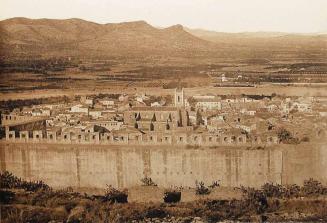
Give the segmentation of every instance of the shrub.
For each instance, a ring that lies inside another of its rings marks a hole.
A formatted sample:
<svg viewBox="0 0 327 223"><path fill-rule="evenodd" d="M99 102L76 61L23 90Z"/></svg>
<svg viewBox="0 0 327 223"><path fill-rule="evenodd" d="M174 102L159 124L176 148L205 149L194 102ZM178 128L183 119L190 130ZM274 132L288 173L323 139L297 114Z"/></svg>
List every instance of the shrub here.
<svg viewBox="0 0 327 223"><path fill-rule="evenodd" d="M299 139L298 138L294 138L291 133L291 132L287 130L284 128L279 128L277 134L278 138L281 143L292 144L297 144L299 143Z"/></svg>
<svg viewBox="0 0 327 223"><path fill-rule="evenodd" d="M212 189L218 187L220 187L220 183L219 185L218 181L213 181L211 185L207 186Z"/></svg>
<svg viewBox="0 0 327 223"><path fill-rule="evenodd" d="M180 202L181 198L181 191L173 190L167 190L169 191L165 191L164 195L164 199L163 197L165 203L175 203Z"/></svg>
<svg viewBox="0 0 327 223"><path fill-rule="evenodd" d="M311 195L315 196L320 195L326 195L327 193L327 187L323 186L320 182L311 178L309 180L305 180L302 188L301 189L302 194L305 195Z"/></svg>
<svg viewBox="0 0 327 223"><path fill-rule="evenodd" d="M155 184L154 181L150 178L146 177L142 179L141 178L142 186L157 186L156 182Z"/></svg>
<svg viewBox="0 0 327 223"><path fill-rule="evenodd" d="M241 189L243 192L243 198L245 203L245 207L249 208L251 210L255 210L257 214L263 213L268 207L268 204L267 197L263 191L261 190L257 190L253 188L246 188L242 187Z"/></svg>
<svg viewBox="0 0 327 223"><path fill-rule="evenodd" d="M200 181L202 182L197 182L196 180L196 194L199 195L206 195L211 193L210 189L209 188L205 186L204 182Z"/></svg>
<svg viewBox="0 0 327 223"><path fill-rule="evenodd" d="M159 208L152 208L148 209L145 213L145 217L148 218L163 218L167 216L167 214L163 209Z"/></svg>
<svg viewBox="0 0 327 223"><path fill-rule="evenodd" d="M127 190L120 190L116 189L110 185L111 186L107 186L107 189L106 189L103 201L108 201L112 203L127 203L128 201L128 194Z"/></svg>
<svg viewBox="0 0 327 223"><path fill-rule="evenodd" d="M281 185L277 184L275 185L271 183L267 183L263 185L261 189L262 189L263 193L268 197L276 197L280 198L283 197L284 189Z"/></svg>
<svg viewBox="0 0 327 223"><path fill-rule="evenodd" d="M22 180L22 179L15 176L11 173L7 171L0 173L0 188L4 188L11 189L15 188L19 189L23 189L27 191L32 191L34 192L40 190L51 190L51 188L46 184L42 181L28 181Z"/></svg>
<svg viewBox="0 0 327 223"><path fill-rule="evenodd" d="M9 203L14 199L15 193L10 191L2 190L0 190L0 203L8 204Z"/></svg>

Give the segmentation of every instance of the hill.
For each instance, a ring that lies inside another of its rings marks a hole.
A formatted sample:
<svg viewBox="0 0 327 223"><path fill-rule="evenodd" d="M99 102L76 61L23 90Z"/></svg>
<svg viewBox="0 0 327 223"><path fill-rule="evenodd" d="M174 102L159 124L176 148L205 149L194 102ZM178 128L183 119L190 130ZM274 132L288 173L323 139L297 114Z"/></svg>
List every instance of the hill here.
<svg viewBox="0 0 327 223"><path fill-rule="evenodd" d="M121 23L99 24L79 19L56 20L52 19L40 19L14 18L12 19L4 20L0 22L0 40L2 56L12 54L35 55L39 54L52 56L73 55L81 56L90 55L118 55L123 56L151 54L184 54L204 52L211 50L216 45L205 40L200 39L185 31L181 25L178 25L163 29L159 29L155 28L143 21L129 22Z"/></svg>
<svg viewBox="0 0 327 223"><path fill-rule="evenodd" d="M325 34L310 35L266 32L226 33L195 29L191 29L178 25L166 28L156 28L143 21L117 23L99 24L75 18L66 20L44 19L13 18L0 21L0 58L20 57L24 58L73 56L81 58L97 58L112 57L137 58L166 57L181 58L187 61L192 58L203 58L202 62L220 61L224 59L236 61L260 58L265 58L264 61L275 60L297 60L304 61L311 60L324 62L327 58L327 38Z"/></svg>

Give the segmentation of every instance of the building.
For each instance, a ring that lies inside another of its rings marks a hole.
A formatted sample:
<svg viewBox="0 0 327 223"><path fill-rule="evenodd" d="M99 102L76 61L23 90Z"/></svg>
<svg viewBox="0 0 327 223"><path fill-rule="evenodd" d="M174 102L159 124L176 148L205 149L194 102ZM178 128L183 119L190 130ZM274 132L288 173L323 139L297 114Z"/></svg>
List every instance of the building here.
<svg viewBox="0 0 327 223"><path fill-rule="evenodd" d="M174 107L133 107L133 108L124 112L124 124L144 131L164 131L181 129L187 130L191 127L189 122L188 113L185 109L181 109Z"/></svg>
<svg viewBox="0 0 327 223"><path fill-rule="evenodd" d="M184 107L184 90L181 88L176 88L175 91L175 107Z"/></svg>
<svg viewBox="0 0 327 223"><path fill-rule="evenodd" d="M208 110L212 110L216 109L217 110L221 110L222 106L221 107L221 102L219 98L204 98L200 99L197 99L195 105L195 106L197 109Z"/></svg>

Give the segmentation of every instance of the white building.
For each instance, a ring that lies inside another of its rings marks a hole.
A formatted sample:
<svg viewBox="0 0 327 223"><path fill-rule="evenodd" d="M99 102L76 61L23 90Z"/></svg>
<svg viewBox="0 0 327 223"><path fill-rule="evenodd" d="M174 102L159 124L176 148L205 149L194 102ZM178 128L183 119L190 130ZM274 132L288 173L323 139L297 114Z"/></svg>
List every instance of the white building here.
<svg viewBox="0 0 327 223"><path fill-rule="evenodd" d="M72 106L70 111L74 113L88 113L89 109L89 108L80 104Z"/></svg>
<svg viewBox="0 0 327 223"><path fill-rule="evenodd" d="M99 103L103 105L104 106L113 106L115 104L114 100L106 99L101 99L103 100L99 100Z"/></svg>
<svg viewBox="0 0 327 223"><path fill-rule="evenodd" d="M199 109L206 110L215 110L213 109L221 110L221 103L220 99L215 99L216 98L212 99L198 99L195 104L195 107Z"/></svg>
<svg viewBox="0 0 327 223"><path fill-rule="evenodd" d="M102 110L100 109L91 109L90 111L89 109L89 114L92 118L96 119L102 116Z"/></svg>

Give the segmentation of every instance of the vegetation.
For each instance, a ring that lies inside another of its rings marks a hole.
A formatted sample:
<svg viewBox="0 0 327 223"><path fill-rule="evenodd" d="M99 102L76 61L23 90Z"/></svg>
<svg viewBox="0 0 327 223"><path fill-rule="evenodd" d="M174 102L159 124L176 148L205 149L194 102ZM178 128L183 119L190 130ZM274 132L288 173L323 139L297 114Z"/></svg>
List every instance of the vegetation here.
<svg viewBox="0 0 327 223"><path fill-rule="evenodd" d="M11 173L7 171L0 173L0 188L11 189L15 189L13 188L19 189L23 189L27 191L31 191L36 192L34 191L42 190L46 191L51 190L51 186L50 188L48 185L41 181L28 181L22 180L22 179L15 176Z"/></svg>
<svg viewBox="0 0 327 223"><path fill-rule="evenodd" d="M142 178L141 181L143 186L157 186L156 182L155 184L154 181L151 179L153 178L144 177L146 178Z"/></svg>
<svg viewBox="0 0 327 223"><path fill-rule="evenodd" d="M291 132L284 128L279 128L277 134L278 138L281 143L290 144L297 144L299 143L299 139L292 136Z"/></svg>
<svg viewBox="0 0 327 223"><path fill-rule="evenodd" d="M110 185L108 185L106 190L103 201L109 201L111 203L127 203L128 201L128 194L127 190L120 190L116 189Z"/></svg>
<svg viewBox="0 0 327 223"><path fill-rule="evenodd" d="M180 202L181 198L181 191L175 190L166 190L164 193L164 197L163 199L165 203L175 203Z"/></svg>
<svg viewBox="0 0 327 223"><path fill-rule="evenodd" d="M8 110L11 111L16 108L22 108L26 106L29 106L43 104L64 103L70 102L72 100L66 96L61 96L57 97L53 97L43 98L34 99L20 100L22 99L16 100L0 101L0 109L4 110Z"/></svg>
<svg viewBox="0 0 327 223"><path fill-rule="evenodd" d="M201 182L196 181L196 194L199 195L206 195L211 193L211 190L209 188L205 186L204 182L200 181Z"/></svg>
<svg viewBox="0 0 327 223"><path fill-rule="evenodd" d="M327 205L326 197L318 198L327 195L327 187L313 179L306 180L302 186L293 185L285 186L273 184L265 184L259 189L241 187L243 194L241 199L217 200L201 199L195 202L181 202L181 192L178 188L165 191L163 203L127 203L127 191L121 191L109 186L103 196L82 194L75 192L70 188L59 190L42 190L28 191L24 188L17 190L20 179L7 172L1 175L1 188L0 192L1 212L1 222L8 222L124 222L163 222L191 222L197 218L205 222L232 221L250 222L267 221L271 222L300 221L323 222L327 221L326 209ZM205 188L204 183L198 183L199 188ZM300 196L302 199L292 199ZM211 184L217 186L217 182Z"/></svg>

